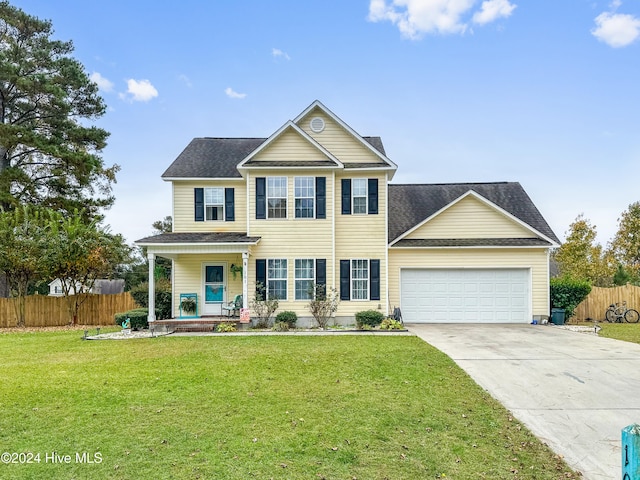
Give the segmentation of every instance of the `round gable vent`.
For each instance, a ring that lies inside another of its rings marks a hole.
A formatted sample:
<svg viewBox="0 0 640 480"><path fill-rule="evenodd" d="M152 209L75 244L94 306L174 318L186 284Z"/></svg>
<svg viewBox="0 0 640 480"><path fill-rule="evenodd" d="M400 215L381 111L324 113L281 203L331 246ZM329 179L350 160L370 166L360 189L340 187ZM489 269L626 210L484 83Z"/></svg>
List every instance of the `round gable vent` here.
<svg viewBox="0 0 640 480"><path fill-rule="evenodd" d="M318 133L322 132L323 131L325 127L325 123L323 119L319 117L315 117L311 119L310 123L310 127L313 132Z"/></svg>

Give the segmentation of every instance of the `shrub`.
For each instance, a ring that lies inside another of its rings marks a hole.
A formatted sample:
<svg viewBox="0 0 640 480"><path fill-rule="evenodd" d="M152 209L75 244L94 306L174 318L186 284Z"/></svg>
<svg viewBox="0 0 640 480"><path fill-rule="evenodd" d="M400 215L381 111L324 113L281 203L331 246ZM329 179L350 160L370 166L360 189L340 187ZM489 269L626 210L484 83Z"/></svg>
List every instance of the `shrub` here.
<svg viewBox="0 0 640 480"><path fill-rule="evenodd" d="M276 321L273 327L272 328L273 331L281 332L285 332L290 330L290 324L287 322L281 321L283 322Z"/></svg>
<svg viewBox="0 0 640 480"><path fill-rule="evenodd" d="M128 317L130 321L130 325L133 330L136 330L148 328L148 308L137 308L129 311L117 313L114 316L115 324L121 326ZM156 308L156 315L158 315L158 311Z"/></svg>
<svg viewBox="0 0 640 480"><path fill-rule="evenodd" d="M255 328L269 328L272 317L279 305L278 299L266 299L266 294L264 286L259 281L256 285L256 291L254 297L250 303L251 308L255 315L256 321Z"/></svg>
<svg viewBox="0 0 640 480"><path fill-rule="evenodd" d="M284 311L277 314L275 319L276 323L286 323L288 326L288 328L295 328L297 320L297 314L292 311Z"/></svg>
<svg viewBox="0 0 640 480"><path fill-rule="evenodd" d="M321 285L315 284L312 288L312 299L309 303L308 308L321 329L326 329L330 318L336 312L340 301L336 288L331 288L327 294L326 285Z"/></svg>
<svg viewBox="0 0 640 480"><path fill-rule="evenodd" d="M156 281L155 288L155 305L157 314L156 318L160 320L163 319L167 319L172 317L171 305L172 301L172 292L170 279L160 279ZM148 308L149 288L148 282L143 282L130 290L130 293L137 304L144 308Z"/></svg>
<svg viewBox="0 0 640 480"><path fill-rule="evenodd" d="M404 327L401 322L391 318L386 318L381 322L380 326L380 330L402 330L405 328Z"/></svg>
<svg viewBox="0 0 640 480"><path fill-rule="evenodd" d="M368 310L366 311L357 312L355 316L356 320L356 324L358 329L364 329L362 328L365 324L373 328L381 324L385 316L380 312L376 310Z"/></svg>
<svg viewBox="0 0 640 480"><path fill-rule="evenodd" d="M230 322L224 322L219 324L218 324L216 328L216 331L222 333L229 332L233 332L237 331L236 325L234 323Z"/></svg>
<svg viewBox="0 0 640 480"><path fill-rule="evenodd" d="M574 311L578 304L582 302L591 291L591 284L585 280L578 280L567 277L552 278L550 282L550 292L551 304L553 308L564 308L566 319L574 315Z"/></svg>

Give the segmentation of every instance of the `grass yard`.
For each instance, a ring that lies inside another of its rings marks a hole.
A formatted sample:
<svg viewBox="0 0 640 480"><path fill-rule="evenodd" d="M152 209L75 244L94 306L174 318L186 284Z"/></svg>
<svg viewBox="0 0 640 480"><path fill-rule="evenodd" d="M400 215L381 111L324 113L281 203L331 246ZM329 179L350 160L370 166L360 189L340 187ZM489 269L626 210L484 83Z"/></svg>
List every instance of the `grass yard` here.
<svg viewBox="0 0 640 480"><path fill-rule="evenodd" d="M599 331L599 336L621 340L636 343L640 343L640 323L636 324L622 323L607 323L603 322L597 324L603 328Z"/></svg>
<svg viewBox="0 0 640 480"><path fill-rule="evenodd" d="M327 479L544 479L577 478L567 466L445 356L415 337L398 336L268 337L169 337L121 341L81 341L81 331L0 334L0 452L39 453L39 464L0 463L0 478L7 479ZM59 463L65 454L71 456L70 463Z"/></svg>

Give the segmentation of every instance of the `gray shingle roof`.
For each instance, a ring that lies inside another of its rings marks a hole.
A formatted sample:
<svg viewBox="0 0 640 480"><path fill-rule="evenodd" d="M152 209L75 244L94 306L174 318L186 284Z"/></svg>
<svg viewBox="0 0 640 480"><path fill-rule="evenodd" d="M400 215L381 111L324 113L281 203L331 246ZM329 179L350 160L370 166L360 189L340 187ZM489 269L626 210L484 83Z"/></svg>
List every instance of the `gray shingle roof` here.
<svg viewBox="0 0 640 480"><path fill-rule="evenodd" d="M174 232L172 233L165 233L153 236L146 237L135 242L139 244L189 244L200 243L204 244L215 243L244 243L253 244L259 241L261 237L248 237L246 233L242 232Z"/></svg>
<svg viewBox="0 0 640 480"><path fill-rule="evenodd" d="M389 184L389 220L388 235L391 242L461 196L471 190L495 204L539 232L556 242L560 243L556 236L522 187L518 182L499 182L495 183L430 184Z"/></svg>
<svg viewBox="0 0 640 480"><path fill-rule="evenodd" d="M402 247L473 247L496 246L514 247L525 246L543 246L547 247L552 244L540 238L465 238L461 239L402 239L393 246Z"/></svg>
<svg viewBox="0 0 640 480"><path fill-rule="evenodd" d="M241 178L241 175L237 169L237 165L254 150L267 140L266 138L207 138L194 138L167 169L162 175L162 178ZM384 155L384 148L380 137L363 137L363 139Z"/></svg>

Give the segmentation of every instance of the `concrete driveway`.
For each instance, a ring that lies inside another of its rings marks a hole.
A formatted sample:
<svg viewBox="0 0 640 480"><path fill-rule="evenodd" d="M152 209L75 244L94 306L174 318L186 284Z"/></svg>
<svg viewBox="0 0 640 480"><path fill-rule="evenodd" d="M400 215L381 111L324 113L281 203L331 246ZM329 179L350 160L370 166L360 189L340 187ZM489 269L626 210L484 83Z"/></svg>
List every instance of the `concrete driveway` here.
<svg viewBox="0 0 640 480"><path fill-rule="evenodd" d="M480 385L507 408L539 438L564 458L571 467L581 472L587 480L621 479L621 429L633 423L640 423L640 345L598 337L592 334L571 332L554 326L514 325L470 325L415 324L407 326L409 330L450 357Z"/></svg>

